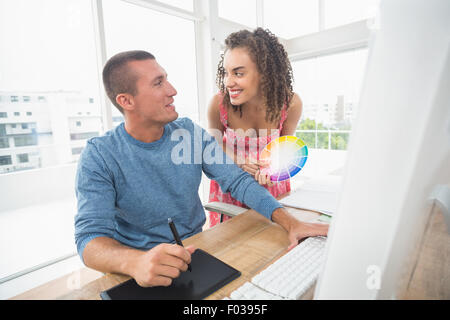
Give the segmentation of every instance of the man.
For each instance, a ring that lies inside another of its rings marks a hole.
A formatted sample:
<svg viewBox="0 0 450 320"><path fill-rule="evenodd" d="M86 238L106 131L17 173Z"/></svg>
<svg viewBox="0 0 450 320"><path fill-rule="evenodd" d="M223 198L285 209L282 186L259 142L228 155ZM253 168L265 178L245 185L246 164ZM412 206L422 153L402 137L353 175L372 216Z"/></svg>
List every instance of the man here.
<svg viewBox="0 0 450 320"><path fill-rule="evenodd" d="M174 222L182 239L200 232L205 221L205 216L198 192L202 171L209 177L219 182L223 190L230 191L234 197L285 228L288 232L292 248L302 238L315 235L327 235L327 225L301 223L290 215L276 200L247 173L238 168L232 161L217 163L208 159L205 150L214 150L215 156L220 155L227 159L215 139L187 118L179 119L173 103L177 92L167 79L167 74L151 54L141 51L131 51L115 55L106 64L103 71L104 88L112 102L124 115L125 122L101 137L93 138L88 141L79 161L76 183L76 191L78 202L78 212L75 218L75 237L79 255L88 267L104 272L120 273L130 275L142 286L168 286L181 272L186 270L195 248L175 245L167 221L170 216ZM184 139L194 148L197 144L201 148L192 154L184 154L182 158L192 160L174 163L174 151L179 145L179 141L172 136L180 137L180 132L184 133ZM198 132L207 139L197 140Z"/></svg>

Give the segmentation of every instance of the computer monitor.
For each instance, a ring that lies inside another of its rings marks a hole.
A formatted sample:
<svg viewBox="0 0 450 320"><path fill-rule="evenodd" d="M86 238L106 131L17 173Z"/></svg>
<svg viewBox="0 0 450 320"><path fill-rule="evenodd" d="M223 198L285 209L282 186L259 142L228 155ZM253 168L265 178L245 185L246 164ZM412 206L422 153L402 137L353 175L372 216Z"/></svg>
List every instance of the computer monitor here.
<svg viewBox="0 0 450 320"><path fill-rule="evenodd" d="M360 98L360 105L354 129L350 138L347 161L344 172L343 187L337 211L331 223L324 267L319 277L315 292L314 299L395 299L406 286L412 270L414 249L422 237L432 206L429 196L436 185L450 185L450 0L388 0L380 2L379 15L375 23L369 46L369 55Z"/></svg>

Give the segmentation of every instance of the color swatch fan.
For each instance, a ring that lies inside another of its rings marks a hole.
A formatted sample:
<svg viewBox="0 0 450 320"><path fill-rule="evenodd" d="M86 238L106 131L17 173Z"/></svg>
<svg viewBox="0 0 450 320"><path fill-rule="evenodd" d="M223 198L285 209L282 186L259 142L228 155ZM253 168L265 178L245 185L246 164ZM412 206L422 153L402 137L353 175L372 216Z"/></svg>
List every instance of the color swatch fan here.
<svg viewBox="0 0 450 320"><path fill-rule="evenodd" d="M286 180L296 175L305 165L308 155L308 150L306 144L300 139L294 136L282 136L270 142L263 150L260 155L260 161L266 161L270 163L268 169L271 181L277 182Z"/></svg>

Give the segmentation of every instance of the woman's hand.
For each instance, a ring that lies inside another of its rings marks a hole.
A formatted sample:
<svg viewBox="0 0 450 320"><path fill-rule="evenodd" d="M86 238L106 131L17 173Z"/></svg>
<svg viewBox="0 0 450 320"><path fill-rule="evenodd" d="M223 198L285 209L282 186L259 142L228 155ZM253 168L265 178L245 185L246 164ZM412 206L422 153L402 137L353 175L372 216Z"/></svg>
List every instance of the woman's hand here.
<svg viewBox="0 0 450 320"><path fill-rule="evenodd" d="M255 175L255 179L261 186L267 185L270 187L274 185L274 183L270 179L270 175L269 168L266 167L268 166L266 163L262 162L258 162L259 169L257 173Z"/></svg>
<svg viewBox="0 0 450 320"><path fill-rule="evenodd" d="M274 183L270 180L270 176L268 168L270 162L264 161L258 161L250 157L245 159L237 158L238 162L238 166L243 170L251 174L260 185L264 185L273 186Z"/></svg>
<svg viewBox="0 0 450 320"><path fill-rule="evenodd" d="M249 159L246 159L240 166L241 169L247 172L253 176L254 178L260 168L256 161L255 162Z"/></svg>

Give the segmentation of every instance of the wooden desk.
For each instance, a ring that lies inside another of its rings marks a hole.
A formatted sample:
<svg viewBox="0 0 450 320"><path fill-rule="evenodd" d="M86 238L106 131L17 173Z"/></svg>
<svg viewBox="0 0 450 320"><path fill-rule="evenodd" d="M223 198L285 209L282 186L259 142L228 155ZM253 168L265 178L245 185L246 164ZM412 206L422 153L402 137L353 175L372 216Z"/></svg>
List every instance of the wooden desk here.
<svg viewBox="0 0 450 320"><path fill-rule="evenodd" d="M221 299L229 295L233 291L269 265L275 260L285 253L289 243L286 231L280 226L270 221L254 211L250 210L244 213L182 241L186 245L193 245L206 251L242 272L242 276L238 278L205 299ZM61 289L69 283L73 274L57 279L15 297L12 299L80 299L99 300L101 292L129 279L131 277L115 274L103 274L84 267L79 273L81 286L79 289L67 289L63 294ZM299 220L311 222L318 220L319 214L308 211L289 208L286 209ZM313 288L305 294L303 298L312 298ZM54 288L60 288L52 295Z"/></svg>
<svg viewBox="0 0 450 320"><path fill-rule="evenodd" d="M211 295L206 299L221 299L229 294L260 271L269 265L284 253L288 244L287 233L281 228L250 209L245 213L185 240L185 244L192 244L207 251L227 263L241 271L242 276ZM400 295L398 299L450 299L450 246L446 245L449 238L442 213L436 212L431 218L419 256L417 266L412 276L408 290ZM88 268L84 268L75 272L28 291L13 298L14 299L100 299L99 293L129 279L129 277L113 274L106 275ZM319 215L312 212L288 208L286 209L299 220L310 222L316 221ZM80 285L80 289L70 289L74 276ZM306 299L312 297L313 288L302 297Z"/></svg>

